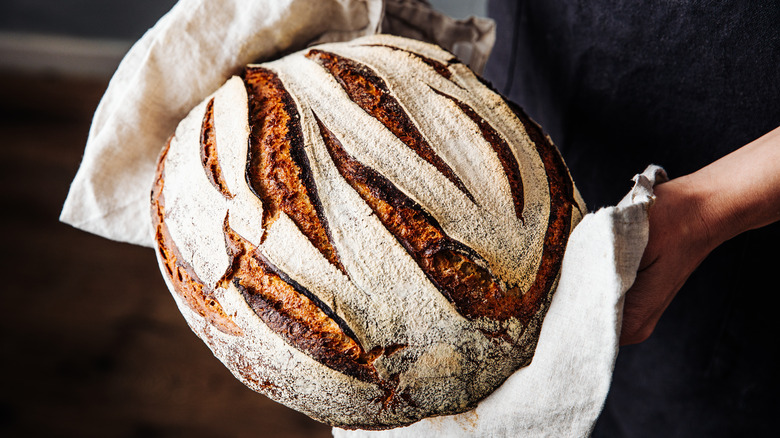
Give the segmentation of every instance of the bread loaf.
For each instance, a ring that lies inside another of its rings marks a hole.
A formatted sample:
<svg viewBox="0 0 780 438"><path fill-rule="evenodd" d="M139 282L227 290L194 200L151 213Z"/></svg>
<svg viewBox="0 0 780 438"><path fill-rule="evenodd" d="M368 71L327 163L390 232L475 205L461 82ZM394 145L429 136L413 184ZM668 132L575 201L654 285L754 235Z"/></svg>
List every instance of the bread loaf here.
<svg viewBox="0 0 780 438"><path fill-rule="evenodd" d="M444 50L418 41L383 35L314 47L266 64L250 66L198 106L182 121L161 155L152 196L152 211L160 266L170 290L187 322L227 367L249 387L325 423L344 428L382 429L408 424L429 416L458 413L472 408L516 370L531 363L542 322L556 285L567 238L585 210L561 157L541 129Z"/></svg>

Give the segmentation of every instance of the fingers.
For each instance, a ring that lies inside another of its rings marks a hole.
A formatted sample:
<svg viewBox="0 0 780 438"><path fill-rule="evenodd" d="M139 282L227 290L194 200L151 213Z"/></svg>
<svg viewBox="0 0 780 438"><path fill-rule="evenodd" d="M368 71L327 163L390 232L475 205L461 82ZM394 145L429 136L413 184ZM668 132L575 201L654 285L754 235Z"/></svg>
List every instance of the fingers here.
<svg viewBox="0 0 780 438"><path fill-rule="evenodd" d="M685 233L679 234L671 232L651 237L652 241L648 244L643 259L652 260L648 265L639 271L632 287L626 292L620 341L620 345L636 344L644 341L651 335L664 312L692 273L706 256L707 252L693 248L686 242Z"/></svg>
<svg viewBox="0 0 780 438"><path fill-rule="evenodd" d="M664 268L660 263L655 263L637 274L636 281L626 294L624 306L623 321L620 339L620 345L626 345L640 343L648 339L653 332L662 315L686 279L687 275L682 279L673 279L668 275L664 275Z"/></svg>

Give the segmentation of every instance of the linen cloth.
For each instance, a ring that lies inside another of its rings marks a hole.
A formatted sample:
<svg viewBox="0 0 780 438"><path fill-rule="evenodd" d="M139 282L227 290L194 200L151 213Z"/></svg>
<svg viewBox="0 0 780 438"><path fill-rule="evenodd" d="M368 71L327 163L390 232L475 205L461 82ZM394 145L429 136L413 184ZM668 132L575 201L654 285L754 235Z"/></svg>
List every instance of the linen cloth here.
<svg viewBox="0 0 780 438"><path fill-rule="evenodd" d="M115 240L152 247L149 197L157 157L164 143L188 111L248 63L269 60L318 42L342 41L383 31L436 43L452 51L479 73L485 63L495 38L492 20L473 18L461 22L445 16L416 0L280 0L230 1L182 0L136 43L119 66L95 114L83 160L64 205L61 220L81 229ZM570 236L560 282L542 329L541 336L532 364L516 372L500 388L471 411L457 415L427 419L405 428L379 432L333 430L335 436L587 436L604 403L616 355L624 292L632 285L647 238L647 211L653 202L652 187L665 173L655 165L635 177L635 186L619 205L588 214Z"/></svg>

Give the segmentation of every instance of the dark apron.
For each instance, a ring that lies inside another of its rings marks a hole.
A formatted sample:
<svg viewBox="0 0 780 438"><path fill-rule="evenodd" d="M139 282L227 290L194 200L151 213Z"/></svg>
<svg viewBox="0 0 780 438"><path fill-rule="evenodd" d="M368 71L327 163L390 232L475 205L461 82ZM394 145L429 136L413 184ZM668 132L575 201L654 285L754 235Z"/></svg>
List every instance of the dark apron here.
<svg viewBox="0 0 780 438"><path fill-rule="evenodd" d="M484 75L495 87L520 105L541 124L561 150L590 209L616 204L631 186L630 178L652 162L664 166L672 178L693 172L780 125L780 1L703 2L687 0L630 3L609 0L490 0L489 13L497 22L497 45ZM621 348L610 393L593 435L599 437L677 437L770 436L777 433L776 421L780 411L780 309L773 304L780 292L780 223L739 236L716 249L687 282L660 321L652 337L640 345Z"/></svg>

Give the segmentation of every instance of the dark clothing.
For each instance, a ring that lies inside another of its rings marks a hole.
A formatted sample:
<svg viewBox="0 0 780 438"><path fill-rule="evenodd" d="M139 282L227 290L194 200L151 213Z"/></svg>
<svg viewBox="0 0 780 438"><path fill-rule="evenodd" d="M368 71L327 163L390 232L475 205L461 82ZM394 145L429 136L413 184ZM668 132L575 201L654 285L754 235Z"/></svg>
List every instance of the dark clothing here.
<svg viewBox="0 0 780 438"><path fill-rule="evenodd" d="M623 2L612 0L490 0L489 13L497 21L498 42L484 75L495 87L520 105L541 124L561 150L590 209L615 204L629 190L631 177L652 162L664 166L672 178L693 172L780 125L780 1L705 1ZM610 393L593 436L668 437L766 436L776 434L775 416L780 415L780 317L773 299L780 291L776 275L780 246L780 223L739 236L716 249L688 281L660 321L651 339L639 345L621 348Z"/></svg>

